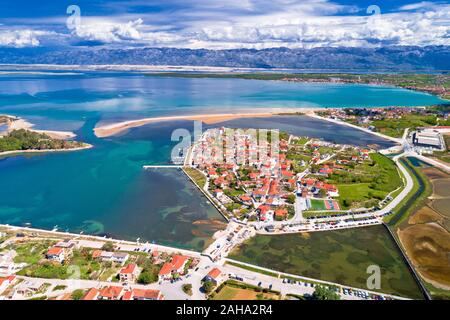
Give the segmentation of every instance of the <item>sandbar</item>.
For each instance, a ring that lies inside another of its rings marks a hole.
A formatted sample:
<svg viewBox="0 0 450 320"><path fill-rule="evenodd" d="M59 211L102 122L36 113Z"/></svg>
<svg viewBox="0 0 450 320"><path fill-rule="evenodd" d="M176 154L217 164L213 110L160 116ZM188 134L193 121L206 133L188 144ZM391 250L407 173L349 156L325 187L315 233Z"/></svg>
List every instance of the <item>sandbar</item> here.
<svg viewBox="0 0 450 320"><path fill-rule="evenodd" d="M94 132L97 137L102 138L117 135L129 129L143 126L150 123L179 120L196 120L208 124L213 124L240 118L246 118L269 117L284 114L310 114L320 109L305 108L299 109L278 109L275 111L236 113L208 114L187 115L173 116L153 117L126 121L104 125L99 126L94 129Z"/></svg>

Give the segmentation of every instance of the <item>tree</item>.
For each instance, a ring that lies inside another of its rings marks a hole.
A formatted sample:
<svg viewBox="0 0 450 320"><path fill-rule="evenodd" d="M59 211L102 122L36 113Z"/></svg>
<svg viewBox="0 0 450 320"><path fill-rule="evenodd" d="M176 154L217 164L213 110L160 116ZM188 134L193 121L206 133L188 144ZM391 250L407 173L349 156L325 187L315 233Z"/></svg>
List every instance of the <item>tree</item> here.
<svg viewBox="0 0 450 320"><path fill-rule="evenodd" d="M295 202L296 196L293 194L289 194L287 197L287 202L291 204L294 204Z"/></svg>
<svg viewBox="0 0 450 320"><path fill-rule="evenodd" d="M74 300L80 300L82 299L84 295L84 291L80 289L76 289L78 290L73 291L71 295L71 298Z"/></svg>
<svg viewBox="0 0 450 320"><path fill-rule="evenodd" d="M155 282L157 279L157 277L153 274L147 271L142 271L138 278L138 283L141 284L149 284Z"/></svg>
<svg viewBox="0 0 450 320"><path fill-rule="evenodd" d="M319 191L319 195L321 198L325 198L327 195L327 191L324 189L320 189Z"/></svg>
<svg viewBox="0 0 450 320"><path fill-rule="evenodd" d="M213 291L214 287L214 283L211 281L208 280L203 282L203 286L202 286L205 292L209 294L210 293Z"/></svg>
<svg viewBox="0 0 450 320"><path fill-rule="evenodd" d="M317 300L340 300L340 296L336 292L331 289L330 288L319 285L318 284L315 288L315 290L312 296L312 299Z"/></svg>
<svg viewBox="0 0 450 320"><path fill-rule="evenodd" d="M114 251L115 248L113 243L109 241L107 242L102 246L102 250L107 251Z"/></svg>
<svg viewBox="0 0 450 320"><path fill-rule="evenodd" d="M192 294L192 284L183 284L182 288L183 292L184 292L189 295L191 296Z"/></svg>

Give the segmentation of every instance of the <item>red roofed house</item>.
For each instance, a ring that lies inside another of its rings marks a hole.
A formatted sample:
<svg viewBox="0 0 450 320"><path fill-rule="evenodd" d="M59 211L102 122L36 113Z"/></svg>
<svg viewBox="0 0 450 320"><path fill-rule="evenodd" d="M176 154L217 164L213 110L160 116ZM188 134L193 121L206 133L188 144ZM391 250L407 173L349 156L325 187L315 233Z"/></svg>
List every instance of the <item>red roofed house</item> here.
<svg viewBox="0 0 450 320"><path fill-rule="evenodd" d="M171 262L168 262L164 264L159 273L159 281L163 280L170 279L172 278L173 274L184 274L184 268L189 259L188 257L180 255L173 255L172 258Z"/></svg>
<svg viewBox="0 0 450 320"><path fill-rule="evenodd" d="M82 299L83 300L97 300L99 295L99 290L95 288L91 288Z"/></svg>
<svg viewBox="0 0 450 320"><path fill-rule="evenodd" d="M328 175L333 173L333 170L331 168L327 167L324 167L319 170L319 174L324 175Z"/></svg>
<svg viewBox="0 0 450 320"><path fill-rule="evenodd" d="M252 173L249 173L249 178L252 180L254 180L258 178L259 174L254 172L250 172Z"/></svg>
<svg viewBox="0 0 450 320"><path fill-rule="evenodd" d="M212 281L216 286L221 280L222 272L217 268L213 268L204 278L204 280L208 281Z"/></svg>
<svg viewBox="0 0 450 320"><path fill-rule="evenodd" d="M291 171L287 170L282 170L282 173L283 177L293 177L294 175L295 174Z"/></svg>
<svg viewBox="0 0 450 320"><path fill-rule="evenodd" d="M47 251L46 255L46 259L53 261L56 261L60 263L64 262L65 258L65 253L63 249L59 247L52 247Z"/></svg>
<svg viewBox="0 0 450 320"><path fill-rule="evenodd" d="M92 253L92 258L95 259L101 257L103 251L101 250L94 250Z"/></svg>
<svg viewBox="0 0 450 320"><path fill-rule="evenodd" d="M120 286L109 286L102 289L101 289L98 296L98 300L120 300L124 293L124 288Z"/></svg>
<svg viewBox="0 0 450 320"><path fill-rule="evenodd" d="M271 208L269 206L265 205L260 205L258 208L258 209L260 212L260 214L264 214L268 212L267 211Z"/></svg>
<svg viewBox="0 0 450 320"><path fill-rule="evenodd" d="M283 220L287 217L288 213L287 209L285 208L281 208L276 210L275 211L275 218L278 220Z"/></svg>
<svg viewBox="0 0 450 320"><path fill-rule="evenodd" d="M127 291L123 296L122 300L164 300L164 296L161 292L160 290L146 289L132 289L131 291Z"/></svg>
<svg viewBox="0 0 450 320"><path fill-rule="evenodd" d="M135 282L140 272L140 271L137 265L135 264L128 264L127 266L121 269L119 273L119 277L122 282Z"/></svg>
<svg viewBox="0 0 450 320"><path fill-rule="evenodd" d="M1 278L0 279L0 294L2 294L15 280L15 276L13 275L10 276Z"/></svg>
<svg viewBox="0 0 450 320"><path fill-rule="evenodd" d="M241 201L245 204L249 204L249 206L252 202L251 201L251 197L247 195L242 195L239 197Z"/></svg>

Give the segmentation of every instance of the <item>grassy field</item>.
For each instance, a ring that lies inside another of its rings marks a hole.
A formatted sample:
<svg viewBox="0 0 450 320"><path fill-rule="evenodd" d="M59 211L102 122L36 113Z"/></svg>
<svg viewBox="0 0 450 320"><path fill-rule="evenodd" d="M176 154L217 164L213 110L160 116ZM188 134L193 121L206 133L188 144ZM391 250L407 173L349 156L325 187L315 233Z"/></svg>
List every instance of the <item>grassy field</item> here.
<svg viewBox="0 0 450 320"><path fill-rule="evenodd" d="M339 203L342 208L347 209L351 207L370 207L376 205L380 199L383 199L387 194L387 192L376 190L371 189L369 183L359 183L357 184L340 184L337 186L339 191Z"/></svg>
<svg viewBox="0 0 450 320"><path fill-rule="evenodd" d="M16 251L17 255L14 259L14 263L18 263L37 264L40 260L44 259L44 255L50 246L54 244L54 241L31 241L26 243L10 245L8 248Z"/></svg>
<svg viewBox="0 0 450 320"><path fill-rule="evenodd" d="M40 252L39 260L37 256L32 256L33 261L30 265L23 269L18 274L20 275L41 278L67 279L71 277L76 277L82 279L96 279L98 274L102 268L102 264L97 261L91 259L91 255L88 250L74 250L72 257L70 257L66 264L62 265L58 263L54 263L43 259L46 249ZM28 246L29 244L24 245Z"/></svg>
<svg viewBox="0 0 450 320"><path fill-rule="evenodd" d="M206 177L200 172L196 169L187 167L183 169L185 170L185 172L201 187L203 188L206 182Z"/></svg>
<svg viewBox="0 0 450 320"><path fill-rule="evenodd" d="M311 210L326 210L326 208L325 204L323 200L311 199Z"/></svg>
<svg viewBox="0 0 450 320"><path fill-rule="evenodd" d="M392 160L378 153L371 153L370 156L373 162L371 163L364 162L355 166L350 172L341 173L341 172L332 175L328 182L337 185L339 192L338 200L341 208L346 209L358 207L371 207L377 205L379 201L383 199L390 193L402 185L402 181L396 166Z"/></svg>
<svg viewBox="0 0 450 320"><path fill-rule="evenodd" d="M283 272L290 273L362 288L366 288L366 282L368 275L365 270L371 265L378 265L381 269L381 291L413 298L422 298L419 288L406 266L398 249L383 226L374 226L364 228L341 230L326 232L316 232L309 234L298 234L274 236L263 236L259 235L249 240L231 253L228 258L253 264Z"/></svg>
<svg viewBox="0 0 450 320"><path fill-rule="evenodd" d="M273 292L263 292L262 289L249 285L237 283L233 281L229 281L219 288L217 294L216 292L211 300L280 300L280 294Z"/></svg>
<svg viewBox="0 0 450 320"><path fill-rule="evenodd" d="M371 122L370 125L373 125L377 130L377 132L393 137L400 138L403 134L405 129L409 128L414 131L417 127L436 125L437 121L436 116L430 115L407 114L398 119L394 119L376 120Z"/></svg>

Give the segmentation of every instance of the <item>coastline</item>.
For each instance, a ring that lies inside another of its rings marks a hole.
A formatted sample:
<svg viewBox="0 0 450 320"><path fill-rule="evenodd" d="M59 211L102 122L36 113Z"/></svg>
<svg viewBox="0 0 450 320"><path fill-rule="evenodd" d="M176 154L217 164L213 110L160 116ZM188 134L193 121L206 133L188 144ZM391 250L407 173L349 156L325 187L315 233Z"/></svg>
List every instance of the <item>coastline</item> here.
<svg viewBox="0 0 450 320"><path fill-rule="evenodd" d="M60 231L54 230L48 230L40 228L28 227L23 227L6 224L0 224L0 228L4 228L8 230L19 232L29 232L47 234L51 236L55 236L70 237L77 239L95 240L98 241L106 242L110 241L119 244L124 244L135 245L140 242L118 239L110 238L99 236L86 234L80 233L80 234L69 232ZM178 252L184 253L198 257L201 257L201 252L194 251L192 250L173 247L152 243L141 243L153 249L163 249L177 253Z"/></svg>
<svg viewBox="0 0 450 320"><path fill-rule="evenodd" d="M340 125L346 126L363 131L370 134L375 135L381 138L392 141L399 144L402 142L402 139L398 138L391 137L380 133L372 131L363 127L357 126L347 122L334 119L327 118L314 114L310 114L309 116L317 119L326 121Z"/></svg>
<svg viewBox="0 0 450 320"><path fill-rule="evenodd" d="M72 132L68 131L43 130L33 129L34 125L35 124L31 123L24 119L19 117L8 115L3 115L11 119L7 123L8 128L7 131L8 133L14 130L19 130L23 129L34 132L47 135L53 139L59 139L63 140L75 138L76 134Z"/></svg>
<svg viewBox="0 0 450 320"><path fill-rule="evenodd" d="M31 153L29 154L38 153L44 153L65 152L69 152L76 151L85 150L93 148L93 145L85 143L85 146L81 147L65 149L48 149L38 150L34 149L26 150L16 150L0 152L0 157L7 156L16 155L26 153Z"/></svg>

